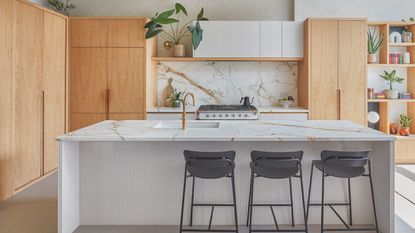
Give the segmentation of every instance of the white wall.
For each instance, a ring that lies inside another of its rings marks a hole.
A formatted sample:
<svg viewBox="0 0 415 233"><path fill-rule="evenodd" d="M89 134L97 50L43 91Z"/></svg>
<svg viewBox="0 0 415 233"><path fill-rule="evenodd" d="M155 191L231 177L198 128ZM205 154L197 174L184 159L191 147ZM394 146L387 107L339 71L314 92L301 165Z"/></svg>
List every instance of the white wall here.
<svg viewBox="0 0 415 233"><path fill-rule="evenodd" d="M415 1L411 0L295 0L295 20L303 20L309 17L364 17L371 21L382 20L389 20L387 21L407 19L415 16Z"/></svg>

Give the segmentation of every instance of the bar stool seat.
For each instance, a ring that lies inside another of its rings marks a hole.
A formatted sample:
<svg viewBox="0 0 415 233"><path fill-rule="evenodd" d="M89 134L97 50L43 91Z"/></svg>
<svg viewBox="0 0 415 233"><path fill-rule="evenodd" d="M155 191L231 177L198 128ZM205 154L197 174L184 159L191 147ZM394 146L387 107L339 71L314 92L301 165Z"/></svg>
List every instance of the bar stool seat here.
<svg viewBox="0 0 415 233"><path fill-rule="evenodd" d="M212 152L205 152L184 150L184 154L185 162L184 180L182 201L180 225L180 233L185 232L234 232L238 233L238 225L236 203L236 199L234 173L235 164L234 162L236 153L234 151ZM211 179L230 178L232 187L233 203L227 204L201 203L195 203L194 199L195 187L195 182L196 178L203 179ZM187 178L192 178L192 192L191 197L190 220L189 226L193 226L193 211L194 207L210 207L211 211L208 228L206 229L199 229L183 228L183 221L185 198ZM235 229L228 230L220 229L211 229L215 207L233 207L235 220Z"/></svg>
<svg viewBox="0 0 415 233"><path fill-rule="evenodd" d="M363 167L353 167L345 168L344 166L340 165L333 164L330 166L326 166L324 169L325 173L330 175L330 176L342 178L350 178L362 176L365 172L365 168ZM312 163L316 168L322 172L323 172L324 163L320 160L313 160Z"/></svg>

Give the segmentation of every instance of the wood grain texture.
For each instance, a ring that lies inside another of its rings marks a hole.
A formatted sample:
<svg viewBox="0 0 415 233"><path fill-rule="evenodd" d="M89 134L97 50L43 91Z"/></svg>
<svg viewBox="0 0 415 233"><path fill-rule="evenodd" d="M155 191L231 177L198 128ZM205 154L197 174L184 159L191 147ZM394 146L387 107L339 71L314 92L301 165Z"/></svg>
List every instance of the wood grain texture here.
<svg viewBox="0 0 415 233"><path fill-rule="evenodd" d="M127 20L108 20L108 47L144 47L144 39L145 41L144 32L144 20L131 20L133 19Z"/></svg>
<svg viewBox="0 0 415 233"><path fill-rule="evenodd" d="M90 19L78 20L80 19L71 19L70 24L70 29L71 47L107 47L108 43L108 30L107 32L108 23L106 20Z"/></svg>
<svg viewBox="0 0 415 233"><path fill-rule="evenodd" d="M366 125L366 117L367 107L366 98L367 92L366 85L367 43L367 28L365 20L345 21L340 20L338 25L338 81L340 92L340 120L349 120L362 125Z"/></svg>
<svg viewBox="0 0 415 233"><path fill-rule="evenodd" d="M310 23L309 33L310 39L310 65L309 69L310 75L310 90L311 94L310 107L310 118L313 120L339 120L338 105L338 96L336 91L338 88L338 66L337 62L338 50L338 24L337 20L311 20Z"/></svg>
<svg viewBox="0 0 415 233"><path fill-rule="evenodd" d="M66 19L54 15L46 12L44 14L44 35L43 58L43 89L45 93L44 118L44 137L43 172L45 174L57 168L58 158L58 145L56 141L56 137L65 133L66 107L65 103L66 99L66 27L67 23Z"/></svg>
<svg viewBox="0 0 415 233"><path fill-rule="evenodd" d="M140 48L108 48L108 88L110 92L109 95L109 113L145 113L145 90L144 71L145 67L144 60L144 49Z"/></svg>
<svg viewBox="0 0 415 233"><path fill-rule="evenodd" d="M411 140L398 140L396 141L395 142L395 162L399 164L411 164L415 163L415 153L414 155L415 147L415 142Z"/></svg>
<svg viewBox="0 0 415 233"><path fill-rule="evenodd" d="M414 99L415 91L415 68L407 68L407 91L413 95L412 99L413 97ZM408 115L415 119L415 102L410 102L412 103L407 103L407 107ZM415 134L415 120L413 120L410 126L411 134Z"/></svg>
<svg viewBox="0 0 415 233"><path fill-rule="evenodd" d="M379 126L379 130L383 132L388 134L390 132L389 127L389 119L388 115L389 109L389 102L383 102L379 103L379 111L380 119Z"/></svg>
<svg viewBox="0 0 415 233"><path fill-rule="evenodd" d="M105 90L107 87L107 48L71 48L70 68L71 72L70 77L70 109L71 113L106 113L105 98Z"/></svg>
<svg viewBox="0 0 415 233"><path fill-rule="evenodd" d="M310 31L309 29L310 25L310 21L306 20L304 23L304 59L303 61L299 63L298 88L298 104L299 106L307 109L309 108L310 94L310 81L309 83L310 75L310 49L309 51L310 45L310 34L309 36Z"/></svg>
<svg viewBox="0 0 415 233"><path fill-rule="evenodd" d="M388 47L389 41L389 25L387 24L381 24L383 25L379 26L379 32L380 34L383 38L384 43L382 47L379 51L379 63L384 64L389 64L389 45Z"/></svg>
<svg viewBox="0 0 415 233"><path fill-rule="evenodd" d="M0 75L1 79L0 84L0 104L1 108L0 115L0 189L0 202L12 196L13 190L13 173L12 162L13 146L12 148L13 140L13 60L13 15L14 11L13 4L14 0L2 0L0 3Z"/></svg>
<svg viewBox="0 0 415 233"><path fill-rule="evenodd" d="M42 158L43 150L42 146L43 140L43 129L42 125L43 117L42 94L42 74L43 38L42 34L43 30L43 11L29 5L16 1L15 4L15 28L14 59L14 81L15 91L14 95L15 105L15 152L13 158L14 178L14 190L40 177L41 173Z"/></svg>
<svg viewBox="0 0 415 233"><path fill-rule="evenodd" d="M71 120L70 123L70 130L68 131L72 131L91 125L97 123L106 119L106 114L76 114L74 113L70 115Z"/></svg>

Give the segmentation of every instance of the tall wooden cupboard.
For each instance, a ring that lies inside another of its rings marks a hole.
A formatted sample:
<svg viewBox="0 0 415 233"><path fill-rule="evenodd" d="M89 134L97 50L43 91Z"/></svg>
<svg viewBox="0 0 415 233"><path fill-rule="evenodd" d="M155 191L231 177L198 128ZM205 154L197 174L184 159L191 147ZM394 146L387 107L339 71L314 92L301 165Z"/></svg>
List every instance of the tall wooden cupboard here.
<svg viewBox="0 0 415 233"><path fill-rule="evenodd" d="M365 19L308 19L305 23L305 57L301 69L301 75L300 79L307 80L306 85L299 87L301 91L299 103L309 108L310 113L309 117L313 120L350 120L366 126L366 113L367 109L366 102L366 56L367 52L366 41L367 23ZM304 90L308 90L308 94L304 94Z"/></svg>
<svg viewBox="0 0 415 233"><path fill-rule="evenodd" d="M0 200L4 200L34 181L56 169L58 152L56 136L66 133L66 86L67 61L66 57L67 49L67 17L37 6L25 0L6 0L1 3L6 15L0 17L6 17L2 22L1 30L2 34L2 59L2 84L1 89L2 95L1 102L2 106L1 129L1 144L6 146L0 150L1 163L0 184L1 192Z"/></svg>
<svg viewBox="0 0 415 233"><path fill-rule="evenodd" d="M149 61L155 44L153 40L145 41L144 29L146 18L71 18L70 23L70 114L70 131L74 130L108 119L113 120L144 119L146 111L145 99L146 93L146 73Z"/></svg>

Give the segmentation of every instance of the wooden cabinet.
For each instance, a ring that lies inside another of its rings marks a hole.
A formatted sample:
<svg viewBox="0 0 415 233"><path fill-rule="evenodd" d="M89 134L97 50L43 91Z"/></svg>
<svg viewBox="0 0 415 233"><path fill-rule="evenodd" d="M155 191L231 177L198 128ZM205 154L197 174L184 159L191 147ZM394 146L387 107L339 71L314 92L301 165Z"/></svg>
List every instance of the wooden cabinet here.
<svg viewBox="0 0 415 233"><path fill-rule="evenodd" d="M312 19L307 21L307 38L306 48L308 48L307 55L303 64L303 68L307 69L306 75L309 75L309 85L310 91L309 102L310 118L314 120L350 120L363 125L366 125L366 86L365 82L366 70L366 20L360 20Z"/></svg>
<svg viewBox="0 0 415 233"><path fill-rule="evenodd" d="M144 38L144 27L145 19L141 18L137 19L97 19L73 18L71 30L72 36L70 67L71 72L70 83L70 131L75 130L106 119L120 120L125 119L144 119L145 109L145 70L147 66L146 61L146 42ZM100 35L97 42L91 41L95 39L88 33L85 38L78 32L94 24L99 26L94 30L94 35ZM98 30L104 30L109 33L102 33ZM104 45L101 40L109 41ZM91 48L83 45L93 45Z"/></svg>
<svg viewBox="0 0 415 233"><path fill-rule="evenodd" d="M57 168L58 164L58 144L56 141L56 137L65 133L66 129L66 72L67 68L66 49L66 41L67 35L66 31L67 19L45 12L44 15L44 31L43 39L44 43L43 52L43 71L44 113L44 134L43 169L44 175Z"/></svg>
<svg viewBox="0 0 415 233"><path fill-rule="evenodd" d="M71 47L108 47L108 24L107 20L95 19L72 19L70 22L70 41Z"/></svg>
<svg viewBox="0 0 415 233"><path fill-rule="evenodd" d="M14 70L15 104L15 151L13 160L14 172L14 189L17 189L42 176L43 130L44 98L42 85L42 60L43 52L42 48L43 40L43 11L19 1L15 1L15 16L16 24L15 33L14 60L15 66Z"/></svg>
<svg viewBox="0 0 415 233"><path fill-rule="evenodd" d="M107 72L108 52L106 48L71 48L70 68L71 72L70 85L70 105L71 113L105 113L107 110L106 104Z"/></svg>

